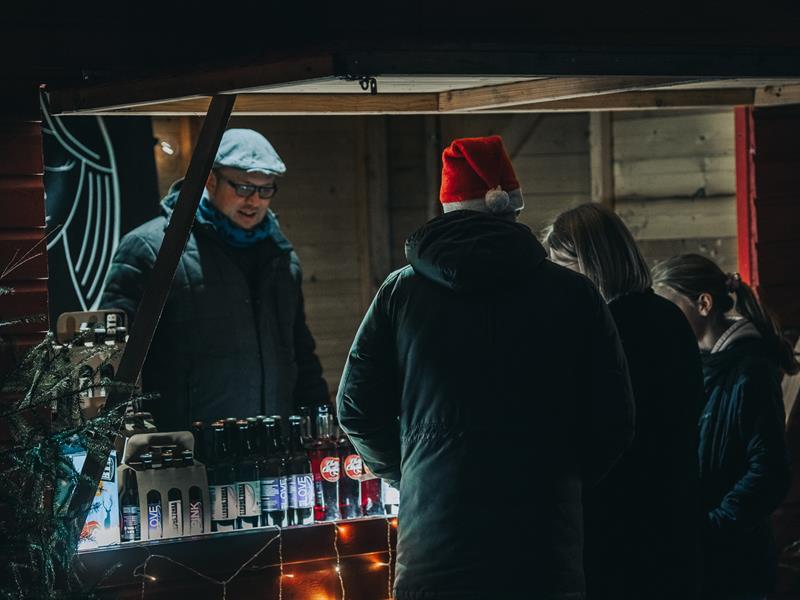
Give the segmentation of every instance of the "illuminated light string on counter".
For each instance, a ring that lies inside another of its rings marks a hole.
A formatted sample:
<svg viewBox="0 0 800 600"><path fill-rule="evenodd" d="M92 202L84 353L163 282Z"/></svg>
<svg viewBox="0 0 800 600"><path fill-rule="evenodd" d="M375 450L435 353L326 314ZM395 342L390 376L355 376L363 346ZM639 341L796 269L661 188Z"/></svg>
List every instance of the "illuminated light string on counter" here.
<svg viewBox="0 0 800 600"><path fill-rule="evenodd" d="M151 560L158 558L165 560L175 565L183 568L203 579L208 581L213 584L222 586L222 599L227 600L227 585L236 577L253 561L265 551L271 544L277 540L279 541L279 560L281 571L283 566L282 547L282 532L280 526L270 526L268 527L278 529L277 534L271 538L254 554L249 558L228 578L221 581L202 573L191 567L166 555L152 554L146 546L144 548L148 555L144 562L134 568L133 577L142 577L142 585L140 598L144 599L147 582L157 582L157 578L147 573L147 568ZM279 588L278 599L282 600L282 581L279 577Z"/></svg>
<svg viewBox="0 0 800 600"><path fill-rule="evenodd" d="M277 533L271 538L256 552L251 556L229 577L223 580L218 580L166 555L151 553L147 547L142 547L147 553L147 558L133 569L133 576L141 578L142 582L140 598L144 600L148 582L156 583L158 578L146 572L151 561L155 559L161 559L186 570L200 578L222 587L222 600L227 600L227 586L244 570L268 548L276 541L278 542L278 563L279 571L278 600L282 600L283 595L283 579L291 580L296 578L296 574L285 572L284 567L282 528L278 526L268 526L269 529L277 529ZM346 540L350 533L348 525L331 522L334 533L333 544L336 560L335 567L331 570L337 575L342 595L340 600L346 600L347 596L344 580L341 569L341 556L339 548L339 539ZM392 566L393 553L391 546L391 533L393 528L397 527L396 518L386 518L388 563L377 562L372 565L379 568L388 567L387 586L387 599L392 600L393 571Z"/></svg>
<svg viewBox="0 0 800 600"><path fill-rule="evenodd" d="M342 600L346 600L346 592L343 578L341 572L341 558L338 545L339 533L340 531L347 532L346 526L340 525L333 523L334 533L334 540L333 544L336 557L336 562L335 571L338 577L342 593Z"/></svg>
<svg viewBox="0 0 800 600"><path fill-rule="evenodd" d="M392 526L397 527L397 519L386 519L387 527L387 538L388 560L387 565L388 569L387 584L387 598L390 599L393 597L393 579L392 558L393 560L391 541Z"/></svg>

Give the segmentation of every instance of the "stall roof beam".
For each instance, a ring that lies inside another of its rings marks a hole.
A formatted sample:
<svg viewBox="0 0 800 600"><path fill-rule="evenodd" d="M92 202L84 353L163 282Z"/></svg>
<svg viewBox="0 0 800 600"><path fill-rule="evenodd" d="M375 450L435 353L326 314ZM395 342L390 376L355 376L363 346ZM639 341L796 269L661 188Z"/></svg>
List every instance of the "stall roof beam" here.
<svg viewBox="0 0 800 600"><path fill-rule="evenodd" d="M280 55L265 49L259 57L224 58L215 64L197 64L191 67L179 63L153 68L142 62L137 73L111 70L98 76L108 79L50 88L52 110L58 114L82 112L282 86L295 82L363 76L434 76L553 77L583 81L592 77L630 78L644 74L654 77L707 79L722 77L762 77L777 78L800 77L800 48L750 45L746 48L729 44L691 44L669 45L654 43L600 43L595 40L581 44L569 43L471 44L404 42L375 44L340 41L335 49L302 50L299 54L287 51ZM466 95L458 94L442 99L440 110L491 108L499 105L491 96L482 99L474 90ZM503 106L573 97L581 94L545 94L545 88L539 87L536 97L516 99L507 96L526 89L495 90ZM618 91L631 89L624 85Z"/></svg>
<svg viewBox="0 0 800 600"><path fill-rule="evenodd" d="M470 89L449 91L440 95L439 105L442 112L484 110L510 107L524 104L612 94L625 91L664 87L691 82L691 79L683 79L659 77L558 77Z"/></svg>
<svg viewBox="0 0 800 600"><path fill-rule="evenodd" d="M757 91L747 88L728 88L726 89L635 91L576 98L554 101L525 104L496 109L490 112L546 112L550 111L573 112L623 110L729 107L754 104Z"/></svg>
<svg viewBox="0 0 800 600"><path fill-rule="evenodd" d="M269 94L241 94L237 97L233 112L237 116L363 114L440 114L438 94L431 93L381 94ZM757 91L747 88L728 88L723 89L638 91L524 104L471 112L504 112L508 113L589 111L596 110L635 110L681 108L728 107L753 104ZM92 114L113 115L195 116L204 115L210 102L209 98L204 97L112 110L92 111ZM784 98L794 97L784 94Z"/></svg>
<svg viewBox="0 0 800 600"><path fill-rule="evenodd" d="M220 93L234 93L240 90L282 85L294 82L328 78L333 78L335 73L333 56L326 54L319 54L245 65L209 68L205 68L195 71L151 77L132 78L124 82L112 82L66 89L48 90L52 114L66 114L119 109L167 100L174 100L198 96L208 96Z"/></svg>

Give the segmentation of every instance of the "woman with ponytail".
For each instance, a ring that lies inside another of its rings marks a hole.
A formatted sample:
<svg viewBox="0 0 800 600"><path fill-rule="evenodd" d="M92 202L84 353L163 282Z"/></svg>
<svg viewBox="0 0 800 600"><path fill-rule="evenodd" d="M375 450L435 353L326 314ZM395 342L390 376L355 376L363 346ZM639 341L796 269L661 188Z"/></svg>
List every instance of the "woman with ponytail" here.
<svg viewBox="0 0 800 600"><path fill-rule="evenodd" d="M546 234L545 244L553 261L588 276L605 298L618 330L628 364L636 406L635 437L629 449L600 484L584 493L585 544L584 555L587 600L694 600L698 598L700 537L698 511L700 497L697 450L697 421L704 402L701 361L693 333L678 308L652 292L650 271L629 230L615 213L597 204L586 204L560 214Z"/></svg>
<svg viewBox="0 0 800 600"><path fill-rule="evenodd" d="M704 598L724 600L764 599L774 586L778 556L767 519L788 491L790 476L784 437L784 414L780 383L781 372L795 374L800 368L790 346L781 336L777 326L751 289L738 274L726 274L711 260L700 255L688 254L672 258L656 266L653 275L656 292L675 303L687 317L700 347L703 363L706 404L700 420L700 470L704 520Z"/></svg>

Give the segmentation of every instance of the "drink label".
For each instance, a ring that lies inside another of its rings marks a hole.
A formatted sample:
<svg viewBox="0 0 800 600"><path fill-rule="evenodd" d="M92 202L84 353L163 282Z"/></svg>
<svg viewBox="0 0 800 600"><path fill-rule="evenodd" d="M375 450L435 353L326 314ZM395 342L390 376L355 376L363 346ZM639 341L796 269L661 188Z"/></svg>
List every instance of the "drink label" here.
<svg viewBox="0 0 800 600"><path fill-rule="evenodd" d="M238 508L236 502L237 495L236 492L236 486L232 485L223 485L219 486L209 486L209 491L211 507L211 518L216 521L233 519L237 514Z"/></svg>
<svg viewBox="0 0 800 600"><path fill-rule="evenodd" d="M198 500L199 501L190 501L189 508L189 519L190 531L193 533L199 533L203 532L203 524L202 501Z"/></svg>
<svg viewBox="0 0 800 600"><path fill-rule="evenodd" d="M148 503L148 539L157 539L162 537L162 516L160 503Z"/></svg>
<svg viewBox="0 0 800 600"><path fill-rule="evenodd" d="M281 505L285 511L288 506L288 478L285 476L279 478L279 492L281 501Z"/></svg>
<svg viewBox="0 0 800 600"><path fill-rule="evenodd" d="M122 541L134 541L139 540L141 536L140 523L140 510L138 506L122 506Z"/></svg>
<svg viewBox="0 0 800 600"><path fill-rule="evenodd" d="M323 458L320 464L320 474L322 478L329 482L334 483L339 480L340 466L339 457L328 456Z"/></svg>
<svg viewBox="0 0 800 600"><path fill-rule="evenodd" d="M318 480L314 482L315 494L315 498L316 506L321 507L326 506L325 497L325 492L323 486L322 480Z"/></svg>
<svg viewBox="0 0 800 600"><path fill-rule="evenodd" d="M237 482L238 516L243 517L247 517L260 516L261 512L260 493L260 481L249 481L247 482Z"/></svg>
<svg viewBox="0 0 800 600"><path fill-rule="evenodd" d="M347 477L351 479L358 480L362 479L363 469L363 463L361 457L356 454L350 454L344 460L344 471Z"/></svg>
<svg viewBox="0 0 800 600"><path fill-rule="evenodd" d="M291 509L309 509L314 507L314 487L312 475L308 473L292 475L288 476L288 507Z"/></svg>
<svg viewBox="0 0 800 600"><path fill-rule="evenodd" d="M286 510L287 506L287 488L288 486L286 477L276 477L272 478L266 478L261 480L261 511L266 512Z"/></svg>
<svg viewBox="0 0 800 600"><path fill-rule="evenodd" d="M182 535L182 502L179 500L171 500L168 502L169 516L169 524L173 534Z"/></svg>

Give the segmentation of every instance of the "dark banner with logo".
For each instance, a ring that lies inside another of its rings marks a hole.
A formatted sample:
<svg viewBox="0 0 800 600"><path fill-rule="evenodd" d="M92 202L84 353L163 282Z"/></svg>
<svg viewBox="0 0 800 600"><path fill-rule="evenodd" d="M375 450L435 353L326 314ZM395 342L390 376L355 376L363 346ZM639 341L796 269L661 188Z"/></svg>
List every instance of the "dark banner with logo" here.
<svg viewBox="0 0 800 600"><path fill-rule="evenodd" d="M44 142L45 186L47 216L49 273L48 278L50 319L53 324L61 312L97 309L103 292L106 275L121 237L129 231L157 214L159 196L153 147L154 141L150 117L101 117L97 116L55 117L43 113L42 128Z"/></svg>

